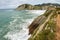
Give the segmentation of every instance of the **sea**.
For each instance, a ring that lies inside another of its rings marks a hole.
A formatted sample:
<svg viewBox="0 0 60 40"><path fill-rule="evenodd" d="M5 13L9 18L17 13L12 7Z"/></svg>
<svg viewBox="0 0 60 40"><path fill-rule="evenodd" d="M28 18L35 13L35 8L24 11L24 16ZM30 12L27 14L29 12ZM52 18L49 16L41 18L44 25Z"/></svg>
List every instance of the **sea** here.
<svg viewBox="0 0 60 40"><path fill-rule="evenodd" d="M33 20L45 12L45 10L22 10L18 11L13 9L8 10L10 9L6 10L8 9L0 9L0 40L28 40L28 38L32 35L28 35L29 31L28 27L33 21Z"/></svg>

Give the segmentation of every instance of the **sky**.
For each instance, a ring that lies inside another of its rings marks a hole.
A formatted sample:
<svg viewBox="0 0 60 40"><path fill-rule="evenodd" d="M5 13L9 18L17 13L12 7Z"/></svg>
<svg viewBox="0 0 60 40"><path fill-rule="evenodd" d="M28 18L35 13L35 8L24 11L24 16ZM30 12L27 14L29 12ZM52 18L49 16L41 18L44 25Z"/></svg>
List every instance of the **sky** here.
<svg viewBox="0 0 60 40"><path fill-rule="evenodd" d="M0 9L6 9L11 8L15 8L20 5L23 4L31 4L35 5L36 4L49 3L56 3L60 4L60 0L0 0Z"/></svg>

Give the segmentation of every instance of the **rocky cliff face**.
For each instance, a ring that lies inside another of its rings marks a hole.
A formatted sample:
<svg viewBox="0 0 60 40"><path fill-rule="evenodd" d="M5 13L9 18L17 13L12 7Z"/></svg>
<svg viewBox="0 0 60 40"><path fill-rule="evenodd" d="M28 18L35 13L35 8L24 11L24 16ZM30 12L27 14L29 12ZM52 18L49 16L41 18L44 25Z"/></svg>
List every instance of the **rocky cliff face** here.
<svg viewBox="0 0 60 40"><path fill-rule="evenodd" d="M28 10L26 9L31 10L32 10L34 6L29 4L24 4L19 6L18 6L17 10Z"/></svg>
<svg viewBox="0 0 60 40"><path fill-rule="evenodd" d="M42 24L46 19L46 17L42 15L40 16L39 16L33 21L29 27L29 34L33 34L33 32L37 27L38 26ZM43 20L43 21L42 22L42 20Z"/></svg>
<svg viewBox="0 0 60 40"><path fill-rule="evenodd" d="M59 22L60 19L59 18L60 17L60 8L55 8L54 10L48 10L42 15L38 17L33 21L32 24L29 26L29 34L31 34L31 37L28 40L60 40L60 36L59 35L60 35L60 29L59 26L60 26L59 24L60 22ZM57 31L57 29L59 30ZM58 24L56 25L56 24ZM57 22L58 22L58 23ZM58 34L57 34L58 33Z"/></svg>

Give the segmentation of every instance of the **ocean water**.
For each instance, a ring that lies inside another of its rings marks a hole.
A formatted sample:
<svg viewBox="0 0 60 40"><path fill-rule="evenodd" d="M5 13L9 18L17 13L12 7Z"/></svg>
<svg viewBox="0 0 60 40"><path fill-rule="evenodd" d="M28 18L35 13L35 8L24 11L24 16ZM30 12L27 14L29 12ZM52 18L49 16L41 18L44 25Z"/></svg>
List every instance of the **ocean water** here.
<svg viewBox="0 0 60 40"><path fill-rule="evenodd" d="M28 40L28 38L32 35L28 35L29 32L28 29L29 31L28 27L36 17L44 13L46 11L44 10L24 10L20 11L12 10L0 10L0 40Z"/></svg>

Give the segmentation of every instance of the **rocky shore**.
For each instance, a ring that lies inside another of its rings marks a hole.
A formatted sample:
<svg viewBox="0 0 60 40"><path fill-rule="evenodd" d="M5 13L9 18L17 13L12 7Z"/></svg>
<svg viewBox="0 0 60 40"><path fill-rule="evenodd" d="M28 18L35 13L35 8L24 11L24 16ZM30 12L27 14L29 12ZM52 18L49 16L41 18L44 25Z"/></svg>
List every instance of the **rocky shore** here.
<svg viewBox="0 0 60 40"><path fill-rule="evenodd" d="M58 27L59 25L58 26L56 25L57 21L56 19L59 14L60 16L60 8L56 8L53 10L48 10L43 14L37 17L32 23L29 27L29 34L31 34L31 36L28 40L60 40L59 38L60 38L56 33L58 33L59 35L60 32L56 31L58 29L56 28L60 28ZM60 23L59 21L58 23ZM58 15L57 16L57 14L58 14ZM60 20L60 19L59 18L59 20ZM60 30L59 29L59 31L60 31ZM56 35L57 35L57 36L56 37ZM57 39L57 38L58 38L59 39Z"/></svg>
<svg viewBox="0 0 60 40"><path fill-rule="evenodd" d="M47 4L35 5L25 4L18 6L19 7L15 9L18 10L45 10L47 11L43 14L39 16L30 24L28 28L29 28L29 36L31 33L31 37L27 40L60 40L60 35L59 37L60 33L60 18L59 20L60 16L60 4L53 4L49 3Z"/></svg>

